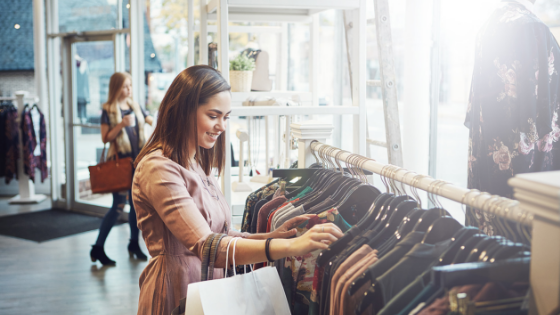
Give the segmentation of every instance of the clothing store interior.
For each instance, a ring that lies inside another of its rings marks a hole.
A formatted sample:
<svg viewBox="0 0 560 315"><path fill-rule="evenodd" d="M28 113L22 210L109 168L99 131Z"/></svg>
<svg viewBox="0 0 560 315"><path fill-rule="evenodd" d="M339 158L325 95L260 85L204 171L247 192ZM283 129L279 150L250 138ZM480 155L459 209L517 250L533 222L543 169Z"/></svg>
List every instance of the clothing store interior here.
<svg viewBox="0 0 560 315"><path fill-rule="evenodd" d="M554 0L123 0L1 0L0 9L0 143L0 314L283 314L306 315L560 314L560 45L560 2Z"/></svg>

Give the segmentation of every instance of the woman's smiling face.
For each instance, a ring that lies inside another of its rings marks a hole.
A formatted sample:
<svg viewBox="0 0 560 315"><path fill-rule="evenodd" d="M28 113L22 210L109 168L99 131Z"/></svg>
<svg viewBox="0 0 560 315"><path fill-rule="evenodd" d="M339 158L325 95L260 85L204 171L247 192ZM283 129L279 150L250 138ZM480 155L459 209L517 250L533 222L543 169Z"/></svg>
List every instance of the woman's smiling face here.
<svg viewBox="0 0 560 315"><path fill-rule="evenodd" d="M231 111L231 95L229 91L223 91L211 97L206 104L199 106L197 110L197 133L199 146L206 149L211 149L215 144L218 138L225 130Z"/></svg>

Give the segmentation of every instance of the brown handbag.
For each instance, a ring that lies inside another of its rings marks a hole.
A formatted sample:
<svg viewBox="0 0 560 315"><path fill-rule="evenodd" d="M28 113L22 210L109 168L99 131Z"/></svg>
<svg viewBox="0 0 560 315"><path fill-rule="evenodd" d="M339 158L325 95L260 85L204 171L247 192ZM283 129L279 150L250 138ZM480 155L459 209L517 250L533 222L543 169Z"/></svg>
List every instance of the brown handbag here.
<svg viewBox="0 0 560 315"><path fill-rule="evenodd" d="M106 145L104 145L100 161L97 165L88 167L90 174L90 181L92 193L109 193L130 190L132 185L133 169L133 161L131 157L119 159L118 154L118 146L116 149L115 159L113 160L106 161L105 154ZM116 141L113 145L117 146Z"/></svg>

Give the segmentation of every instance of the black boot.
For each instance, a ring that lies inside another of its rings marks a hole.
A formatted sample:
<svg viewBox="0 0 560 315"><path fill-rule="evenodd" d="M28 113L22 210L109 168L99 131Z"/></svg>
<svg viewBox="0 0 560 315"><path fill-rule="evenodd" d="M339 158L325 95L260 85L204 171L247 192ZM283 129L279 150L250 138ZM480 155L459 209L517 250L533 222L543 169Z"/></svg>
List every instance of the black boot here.
<svg viewBox="0 0 560 315"><path fill-rule="evenodd" d="M105 254L104 249L102 246L93 245L91 250L90 252L90 256L93 263L97 260L98 260L104 265L108 265L112 266L116 265L116 262L112 260Z"/></svg>
<svg viewBox="0 0 560 315"><path fill-rule="evenodd" d="M132 259L135 255L137 260L147 260L147 257L141 250L138 243L138 240L133 240L131 239L129 243L128 248L129 255Z"/></svg>

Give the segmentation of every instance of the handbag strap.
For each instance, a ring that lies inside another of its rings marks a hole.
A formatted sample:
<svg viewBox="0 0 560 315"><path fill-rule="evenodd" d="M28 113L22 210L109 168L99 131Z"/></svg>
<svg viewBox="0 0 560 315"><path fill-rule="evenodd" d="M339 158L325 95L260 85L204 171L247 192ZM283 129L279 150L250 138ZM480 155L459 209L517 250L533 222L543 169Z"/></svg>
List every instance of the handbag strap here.
<svg viewBox="0 0 560 315"><path fill-rule="evenodd" d="M209 255L213 240L218 234L219 233L212 233L206 240L203 247L203 250L201 262L201 281L206 281L208 278L208 273Z"/></svg>
<svg viewBox="0 0 560 315"><path fill-rule="evenodd" d="M220 234L219 237L215 237L212 243L209 260L208 280L212 280L213 278L215 261L220 242L227 235L225 234Z"/></svg>
<svg viewBox="0 0 560 315"><path fill-rule="evenodd" d="M104 143L104 145L100 159L99 165L100 164L106 162L106 160L107 160L105 155L106 147L106 143ZM114 140L110 142L110 144L114 144L115 148L115 154L117 162L118 162L119 158L118 153L118 145L116 141L117 140Z"/></svg>

